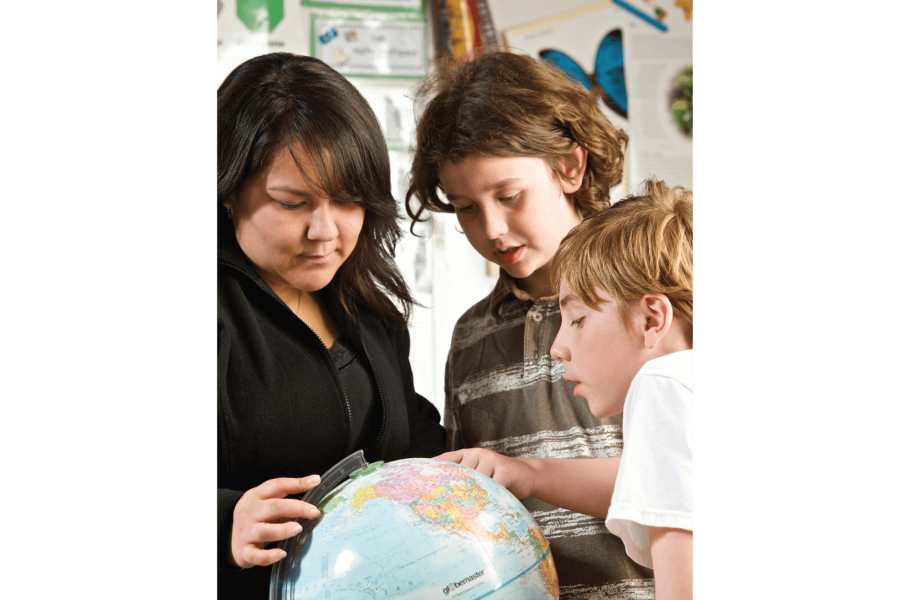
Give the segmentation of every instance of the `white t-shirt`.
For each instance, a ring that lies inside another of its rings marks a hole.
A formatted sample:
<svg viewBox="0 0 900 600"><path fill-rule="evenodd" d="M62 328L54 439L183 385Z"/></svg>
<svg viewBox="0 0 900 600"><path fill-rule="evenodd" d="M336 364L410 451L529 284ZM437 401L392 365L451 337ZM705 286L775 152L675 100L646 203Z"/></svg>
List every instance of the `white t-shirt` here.
<svg viewBox="0 0 900 600"><path fill-rule="evenodd" d="M628 555L639 564L652 568L648 531L648 526L678 528L693 531L692 422L693 351L688 349L649 361L637 373L627 393L623 414L623 433L624 447L606 522L608 529L623 540Z"/></svg>

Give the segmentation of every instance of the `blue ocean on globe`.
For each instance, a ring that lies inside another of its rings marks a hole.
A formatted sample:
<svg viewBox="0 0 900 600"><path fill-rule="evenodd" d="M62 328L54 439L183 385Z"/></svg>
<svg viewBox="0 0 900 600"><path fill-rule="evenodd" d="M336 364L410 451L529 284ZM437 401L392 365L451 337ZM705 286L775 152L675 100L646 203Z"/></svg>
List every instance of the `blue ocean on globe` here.
<svg viewBox="0 0 900 600"><path fill-rule="evenodd" d="M405 459L374 467L336 487L319 505L322 515L314 521L304 523L304 531L283 546L289 555L274 567L269 600L324 599L332 600L429 599L476 600L480 598L528 600L558 599L558 580L549 545L526 509L510 492L486 476L456 464L432 459Z"/></svg>

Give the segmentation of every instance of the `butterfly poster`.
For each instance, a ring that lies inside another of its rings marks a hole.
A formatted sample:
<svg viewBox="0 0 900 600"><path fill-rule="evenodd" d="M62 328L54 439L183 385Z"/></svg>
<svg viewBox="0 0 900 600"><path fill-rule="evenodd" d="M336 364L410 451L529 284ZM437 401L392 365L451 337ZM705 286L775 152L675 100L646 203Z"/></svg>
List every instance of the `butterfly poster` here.
<svg viewBox="0 0 900 600"><path fill-rule="evenodd" d="M606 0L593 3L503 32L507 48L553 62L595 96L601 109L614 125L624 130L630 137L624 189L611 191L614 200L650 176L665 180L670 185L692 186L692 26L690 10L682 7L684 0L633 0L629 2Z"/></svg>

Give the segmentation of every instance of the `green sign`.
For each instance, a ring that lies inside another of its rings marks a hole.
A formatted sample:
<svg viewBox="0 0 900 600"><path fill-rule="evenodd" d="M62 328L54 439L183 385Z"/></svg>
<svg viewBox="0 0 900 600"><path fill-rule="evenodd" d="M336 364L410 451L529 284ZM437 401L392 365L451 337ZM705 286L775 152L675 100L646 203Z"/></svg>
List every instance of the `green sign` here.
<svg viewBox="0 0 900 600"><path fill-rule="evenodd" d="M283 18L283 0L236 0L237 4L237 16L245 25L249 30L254 32L263 31L267 26L270 33L280 23Z"/></svg>

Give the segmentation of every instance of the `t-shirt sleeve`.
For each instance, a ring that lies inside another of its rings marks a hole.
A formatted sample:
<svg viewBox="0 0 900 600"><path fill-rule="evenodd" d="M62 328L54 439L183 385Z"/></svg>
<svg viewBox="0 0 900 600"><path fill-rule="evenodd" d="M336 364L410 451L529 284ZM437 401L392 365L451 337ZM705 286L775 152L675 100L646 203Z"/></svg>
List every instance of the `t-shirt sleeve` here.
<svg viewBox="0 0 900 600"><path fill-rule="evenodd" d="M693 531L692 426L692 390L671 377L640 373L634 381L626 399L623 418L624 447L606 525L611 532L623 539L628 555L639 564L652 568L647 526L683 529Z"/></svg>

